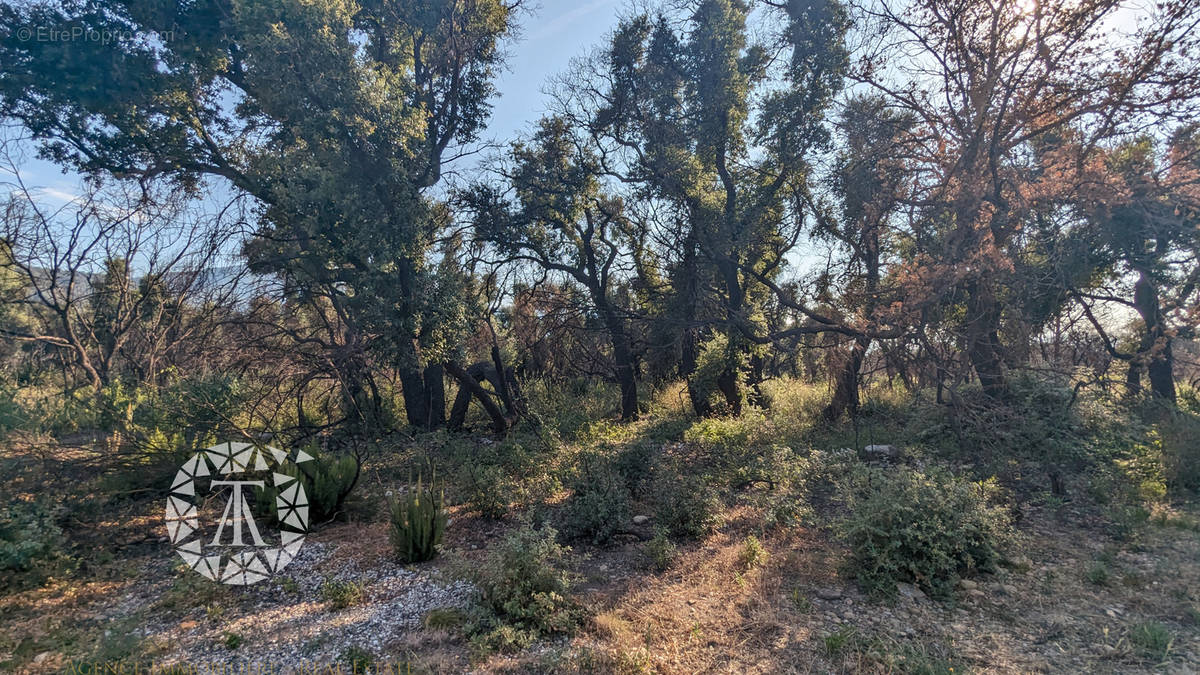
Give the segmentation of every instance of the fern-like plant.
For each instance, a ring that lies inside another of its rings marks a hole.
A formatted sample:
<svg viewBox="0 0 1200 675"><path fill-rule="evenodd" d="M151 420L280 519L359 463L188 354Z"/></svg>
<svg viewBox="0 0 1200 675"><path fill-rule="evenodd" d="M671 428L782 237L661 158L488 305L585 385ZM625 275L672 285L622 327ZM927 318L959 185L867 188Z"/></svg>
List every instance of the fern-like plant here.
<svg viewBox="0 0 1200 675"><path fill-rule="evenodd" d="M404 563L414 563L432 559L437 553L436 547L441 543L448 521L443 505L444 499L441 492L436 492L432 484L426 489L419 477L416 486L401 497L392 501L390 511L390 540L397 557Z"/></svg>

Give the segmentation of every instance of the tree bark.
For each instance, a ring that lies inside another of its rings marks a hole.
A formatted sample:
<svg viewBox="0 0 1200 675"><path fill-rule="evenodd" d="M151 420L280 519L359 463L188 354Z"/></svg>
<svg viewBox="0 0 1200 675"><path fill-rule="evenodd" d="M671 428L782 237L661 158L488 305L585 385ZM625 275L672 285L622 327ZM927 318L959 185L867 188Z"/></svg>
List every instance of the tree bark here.
<svg viewBox="0 0 1200 675"><path fill-rule="evenodd" d="M431 364L424 369L423 385L426 401L428 428L439 428L446 424L446 408L444 378L444 367L440 364Z"/></svg>
<svg viewBox="0 0 1200 675"><path fill-rule="evenodd" d="M636 369L632 346L622 318L606 299L595 299L602 314L609 335L614 357L616 374L620 389L621 421L632 421L638 418L638 403Z"/></svg>
<svg viewBox="0 0 1200 675"><path fill-rule="evenodd" d="M1158 297L1158 291L1150 275L1144 269L1140 273L1134 289L1134 306L1143 320L1144 329L1138 354L1131 362L1127 383L1134 389L1140 389L1141 372L1146 372L1149 377L1152 396L1172 402L1176 402L1176 393L1174 384L1172 342L1167 330Z"/></svg>
<svg viewBox="0 0 1200 675"><path fill-rule="evenodd" d="M485 379L486 363L473 365L469 371L451 359L445 363L445 369L459 384L459 392L452 408L449 425L453 429L459 429L463 425L471 396L476 398L492 420L494 433L503 434L507 431L507 421L502 412L485 389L480 384L480 380Z"/></svg>
<svg viewBox="0 0 1200 675"><path fill-rule="evenodd" d="M1007 392L1007 385L1003 365L1002 349L999 338L1000 310L999 304L986 287L986 282L978 281L969 284L965 335L967 344L967 355L985 393L994 398L1002 398Z"/></svg>
<svg viewBox="0 0 1200 675"><path fill-rule="evenodd" d="M835 421L848 409L852 412L857 412L860 403L858 383L859 373L867 351L871 342L870 338L861 336L856 338L846 362L838 375L832 400L823 410L823 417L830 422Z"/></svg>

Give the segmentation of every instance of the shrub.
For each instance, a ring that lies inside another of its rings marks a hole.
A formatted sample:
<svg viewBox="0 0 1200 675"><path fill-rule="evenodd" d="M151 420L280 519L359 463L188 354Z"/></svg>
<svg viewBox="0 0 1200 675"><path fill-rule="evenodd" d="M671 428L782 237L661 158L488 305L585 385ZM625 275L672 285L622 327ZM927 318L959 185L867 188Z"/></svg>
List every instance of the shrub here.
<svg viewBox="0 0 1200 675"><path fill-rule="evenodd" d="M613 459L613 469L624 479L626 487L631 494L636 495L642 494L649 483L653 473L654 462L659 453L659 445L648 442L635 442L622 448Z"/></svg>
<svg viewBox="0 0 1200 675"><path fill-rule="evenodd" d="M567 550L556 542L557 532L549 526L536 531L527 523L503 538L490 553L485 563L470 574L480 593L479 602L485 614L470 627L477 647L506 650L525 647L540 635L571 633L582 619L580 609L570 597L571 576L561 566Z"/></svg>
<svg viewBox="0 0 1200 675"><path fill-rule="evenodd" d="M487 518L495 519L504 516L507 512L510 501L510 490L503 472L499 466L479 463L471 463L464 466L462 476L463 503L472 510Z"/></svg>
<svg viewBox="0 0 1200 675"><path fill-rule="evenodd" d="M364 596L362 586L356 582L348 581L326 580L319 589L319 595L322 601L327 603L333 610L343 609L360 603Z"/></svg>
<svg viewBox="0 0 1200 675"><path fill-rule="evenodd" d="M596 544L606 543L629 522L632 516L631 497L625 481L608 463L596 455L587 454L581 462L581 468L573 487L574 492L567 502L564 517L565 522L564 529L566 534L573 537L588 537Z"/></svg>
<svg viewBox="0 0 1200 675"><path fill-rule="evenodd" d="M677 548L667 535L666 531L657 527L655 536L643 545L643 552L650 567L657 572L664 572L669 569L674 562L677 554Z"/></svg>
<svg viewBox="0 0 1200 675"><path fill-rule="evenodd" d="M303 449L315 459L299 465L287 461L275 470L280 473L297 478L303 485L309 504L311 523L318 523L330 521L338 514L357 483L360 469L357 459L351 455L338 456L318 450L317 444L313 443ZM267 488L258 491L258 504L265 510L269 510L273 518L277 519L276 489Z"/></svg>
<svg viewBox="0 0 1200 675"><path fill-rule="evenodd" d="M765 563L769 556L768 552L762 545L758 538L753 535L748 535L744 541L742 549L739 553L738 564L740 569L747 571L756 568Z"/></svg>
<svg viewBox="0 0 1200 675"><path fill-rule="evenodd" d="M701 537L714 531L723 521L723 504L713 487L699 476L684 476L668 471L657 477L654 484L655 519L672 534L687 537Z"/></svg>
<svg viewBox="0 0 1200 675"><path fill-rule="evenodd" d="M977 570L995 570L1001 559L1001 550L1009 537L1009 525L1005 511L989 502L997 489L994 481L971 483L940 471L923 474L913 470L902 469L889 474L876 470L856 471L848 498L849 514L840 524L841 536L851 548L846 570L869 592L891 596L896 592L896 582L912 582L935 594L946 596L959 576Z"/></svg>
<svg viewBox="0 0 1200 675"><path fill-rule="evenodd" d="M1165 660L1173 643L1174 639L1168 628L1161 623L1150 621L1137 624L1132 627L1129 634L1129 641L1145 656L1160 661Z"/></svg>
<svg viewBox="0 0 1200 675"><path fill-rule="evenodd" d="M425 490L419 477L416 486L391 503L389 537L394 551L401 562L410 563L426 561L434 557L441 542L447 525L447 515L443 507L443 495L439 492L435 492L432 485Z"/></svg>
<svg viewBox="0 0 1200 675"><path fill-rule="evenodd" d="M54 564L65 560L63 534L56 521L54 512L42 502L13 501L0 507L0 572L0 587L21 585L20 583L40 583L45 575Z"/></svg>
<svg viewBox="0 0 1200 675"><path fill-rule="evenodd" d="M374 663L374 659L370 651L358 646L350 646L343 651L340 656L340 660L346 664L351 674L360 674L365 675L373 671Z"/></svg>
<svg viewBox="0 0 1200 675"><path fill-rule="evenodd" d="M1189 491L1195 493L1200 492L1200 441L1200 412L1190 412L1183 410L1177 412L1162 424L1160 429L1165 478L1167 486L1175 492Z"/></svg>

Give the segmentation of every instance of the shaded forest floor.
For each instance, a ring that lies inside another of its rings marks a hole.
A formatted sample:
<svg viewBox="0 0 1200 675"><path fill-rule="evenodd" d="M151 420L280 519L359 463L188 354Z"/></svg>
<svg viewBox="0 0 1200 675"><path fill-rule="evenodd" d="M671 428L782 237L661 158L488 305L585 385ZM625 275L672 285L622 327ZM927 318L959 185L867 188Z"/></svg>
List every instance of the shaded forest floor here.
<svg viewBox="0 0 1200 675"><path fill-rule="evenodd" d="M319 527L283 575L246 588L214 584L178 564L162 531L160 496L153 490L112 497L111 480L95 476L94 455L68 444L10 437L0 467L10 491L54 495L69 509L66 530L72 559L40 587L9 590L0 599L0 671L30 673L67 671L85 661L190 665L259 663L282 669L323 664L371 663L403 672L1014 672L1197 672L1200 664L1200 508L1177 500L1156 505L1147 519L1116 529L1109 511L1079 489L1069 501L1029 489L1017 506L1015 563L994 574L971 575L947 598L933 599L908 584L891 600L868 597L839 573L846 551L830 524L837 500L816 495L817 512L798 525L766 529L754 484L730 496L723 524L708 536L678 542L678 555L667 571L653 571L647 563L646 542L654 523L632 523L603 547L574 541L569 560L576 577L575 594L588 616L575 635L544 639L517 653L481 653L461 634L461 617L473 591L460 571L478 563L523 510L553 520L562 485L549 480L544 495L516 495L507 518L484 518L469 498L455 499L442 557L408 567L392 561L383 502L385 493L404 483L412 468L437 458L442 466L488 450L494 440L433 437L401 442L394 453L372 459L344 520ZM682 417L665 412L633 425L564 438L550 466L585 446L686 445ZM755 536L768 556L750 569L741 562L748 537ZM955 462L907 452L903 462ZM338 596L345 581L360 589L352 599Z"/></svg>

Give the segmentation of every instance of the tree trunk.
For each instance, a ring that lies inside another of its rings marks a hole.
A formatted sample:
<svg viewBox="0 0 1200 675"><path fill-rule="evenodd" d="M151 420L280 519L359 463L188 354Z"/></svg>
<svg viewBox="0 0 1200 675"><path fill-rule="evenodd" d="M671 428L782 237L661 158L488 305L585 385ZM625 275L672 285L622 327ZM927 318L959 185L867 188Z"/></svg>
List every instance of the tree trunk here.
<svg viewBox="0 0 1200 675"><path fill-rule="evenodd" d="M440 364L431 364L424 369L423 383L426 400L428 428L439 428L446 424L446 408L444 378L444 367Z"/></svg>
<svg viewBox="0 0 1200 675"><path fill-rule="evenodd" d="M1140 388L1141 373L1146 372L1149 377L1152 396L1172 402L1176 402L1176 393L1174 384L1172 344L1159 303L1158 290L1149 274L1142 269L1134 289L1134 305L1143 320L1144 330L1138 354L1131 363L1127 383L1134 389Z"/></svg>
<svg viewBox="0 0 1200 675"><path fill-rule="evenodd" d="M594 300L601 312L609 335L614 357L616 374L620 389L621 421L632 421L638 418L638 404L636 368L634 361L633 350L622 318L608 302L606 298L598 298Z"/></svg>
<svg viewBox="0 0 1200 675"><path fill-rule="evenodd" d="M459 391L452 408L449 425L453 429L459 429L463 425L471 396L476 398L492 420L494 433L504 434L508 427L506 419L487 391L480 385L480 380L485 379L486 363L473 365L469 372L456 362L451 360L445 363L445 370L456 379L459 385Z"/></svg>
<svg viewBox="0 0 1200 675"><path fill-rule="evenodd" d="M415 366L405 366L398 367L398 373L401 384L406 416L409 424L414 427L423 428L427 427L429 423L428 395L425 388L425 380L420 369Z"/></svg>
<svg viewBox="0 0 1200 675"><path fill-rule="evenodd" d="M1007 392L1007 384L1003 367L1002 348L999 340L1000 306L984 283L976 280L968 288L967 314L965 335L967 344L967 356L982 386L984 393L995 398L1002 398Z"/></svg>
<svg viewBox="0 0 1200 675"><path fill-rule="evenodd" d="M857 337L846 361L838 375L832 400L823 410L823 417L829 421L836 421L848 409L852 412L857 412L860 403L858 381L859 373L867 351L872 341L869 337Z"/></svg>
<svg viewBox="0 0 1200 675"><path fill-rule="evenodd" d="M695 414L699 417L710 417L713 410L706 393L698 390L692 376L697 367L699 346L699 337L695 324L696 301L699 291L699 285L694 235L690 233L685 245L684 257L676 280L677 288L683 288L683 329L681 337L681 355L679 367L679 376L685 380L688 395Z"/></svg>

